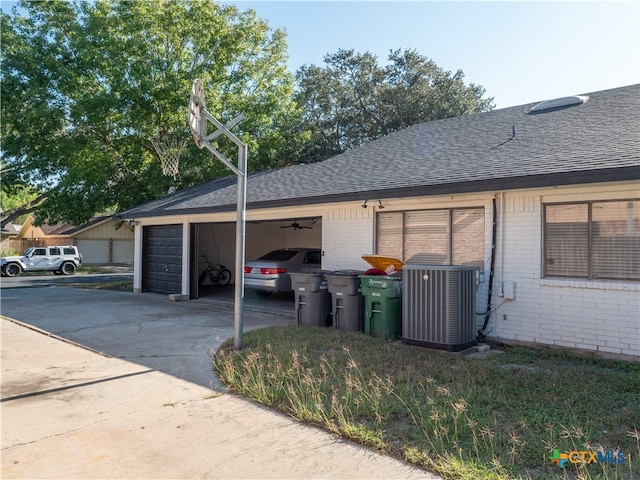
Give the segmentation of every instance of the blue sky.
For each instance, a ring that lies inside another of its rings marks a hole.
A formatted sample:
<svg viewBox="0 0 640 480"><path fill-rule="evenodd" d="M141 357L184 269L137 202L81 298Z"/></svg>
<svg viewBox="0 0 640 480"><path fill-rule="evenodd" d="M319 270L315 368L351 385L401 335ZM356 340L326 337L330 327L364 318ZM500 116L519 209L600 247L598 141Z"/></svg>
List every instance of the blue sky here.
<svg viewBox="0 0 640 480"><path fill-rule="evenodd" d="M252 8L273 27L286 29L290 55L289 67L293 72L303 64L322 65L324 54L336 52L339 48L373 52L383 64L390 50L411 48L432 59L441 67L450 71L463 70L467 82L485 86L487 96L493 97L498 108L640 83L640 1L538 1L534 2L508 1L483 2L479 1L392 1L289 1L283 2L247 0L230 2L242 10Z"/></svg>
<svg viewBox="0 0 640 480"><path fill-rule="evenodd" d="M283 28L287 33L290 57L289 68L293 73L303 64L322 65L324 56L341 48L374 53L383 65L390 50L411 48L435 61L440 67L450 71L463 70L466 82L482 85L499 108L640 83L640 1L540 1L527 2L514 0L492 1L303 1L236 0L220 2L234 4L242 10L252 8L274 28ZM2 9L7 11L16 1L0 0Z"/></svg>

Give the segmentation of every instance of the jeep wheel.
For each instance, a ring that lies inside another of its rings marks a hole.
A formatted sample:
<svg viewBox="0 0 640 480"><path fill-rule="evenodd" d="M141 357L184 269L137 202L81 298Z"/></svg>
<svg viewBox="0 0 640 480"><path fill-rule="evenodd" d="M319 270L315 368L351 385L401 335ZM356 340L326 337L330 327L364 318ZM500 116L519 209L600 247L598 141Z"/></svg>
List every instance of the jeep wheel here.
<svg viewBox="0 0 640 480"><path fill-rule="evenodd" d="M60 272L64 275L72 275L76 272L76 267L74 263L70 262L65 262L61 265L60 270Z"/></svg>
<svg viewBox="0 0 640 480"><path fill-rule="evenodd" d="M4 271L4 272L8 277L12 277L19 276L22 271L21 267L18 264L14 263L10 263L5 266Z"/></svg>

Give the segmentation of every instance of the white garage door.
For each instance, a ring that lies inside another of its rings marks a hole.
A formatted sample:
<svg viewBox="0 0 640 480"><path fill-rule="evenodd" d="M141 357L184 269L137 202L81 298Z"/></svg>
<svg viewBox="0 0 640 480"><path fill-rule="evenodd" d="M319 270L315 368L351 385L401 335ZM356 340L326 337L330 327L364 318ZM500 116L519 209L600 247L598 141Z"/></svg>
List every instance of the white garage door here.
<svg viewBox="0 0 640 480"><path fill-rule="evenodd" d="M109 240L78 240L78 248L83 256L83 263L88 264L102 264L109 263Z"/></svg>
<svg viewBox="0 0 640 480"><path fill-rule="evenodd" d="M134 260L134 240L113 240L113 263L120 264L133 264Z"/></svg>

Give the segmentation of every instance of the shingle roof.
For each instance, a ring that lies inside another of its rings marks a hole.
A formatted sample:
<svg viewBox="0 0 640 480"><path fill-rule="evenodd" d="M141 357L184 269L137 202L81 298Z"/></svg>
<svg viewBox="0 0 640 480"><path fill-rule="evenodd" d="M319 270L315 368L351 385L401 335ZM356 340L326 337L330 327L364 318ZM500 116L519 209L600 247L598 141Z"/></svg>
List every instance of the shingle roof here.
<svg viewBox="0 0 640 480"><path fill-rule="evenodd" d="M112 220L113 216L98 216L100 217L95 217L83 224L78 226L71 226L60 233L67 235L75 235L96 225L106 221Z"/></svg>
<svg viewBox="0 0 640 480"><path fill-rule="evenodd" d="M539 102L482 113L418 124L321 162L293 166L249 175L247 182L247 207L296 205L356 199L395 197L587 183L640 178L640 84L615 89L585 94L590 98L584 104L533 114L528 112ZM208 182L144 204L122 213L125 218L173 214L235 210L237 180L234 175Z"/></svg>
<svg viewBox="0 0 640 480"><path fill-rule="evenodd" d="M45 235L49 235L53 236L60 235L67 235L67 231L74 228L71 224L59 222L53 225L51 225L45 222L40 227Z"/></svg>

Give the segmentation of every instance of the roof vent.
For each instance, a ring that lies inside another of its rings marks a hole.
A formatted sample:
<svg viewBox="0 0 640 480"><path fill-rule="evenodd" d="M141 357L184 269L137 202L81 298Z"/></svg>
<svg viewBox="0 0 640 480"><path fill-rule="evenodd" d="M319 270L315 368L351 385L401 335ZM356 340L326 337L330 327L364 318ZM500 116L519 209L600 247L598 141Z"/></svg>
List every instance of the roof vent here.
<svg viewBox="0 0 640 480"><path fill-rule="evenodd" d="M544 101L534 106L528 113L539 113L548 111L552 110L556 110L576 105L583 104L587 102L589 98L588 96L570 96Z"/></svg>

